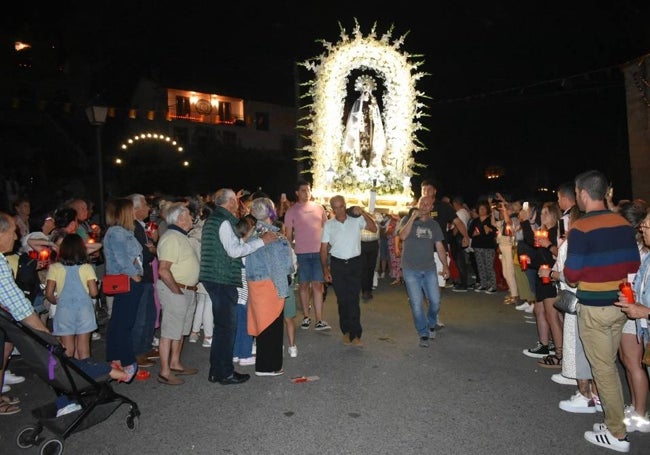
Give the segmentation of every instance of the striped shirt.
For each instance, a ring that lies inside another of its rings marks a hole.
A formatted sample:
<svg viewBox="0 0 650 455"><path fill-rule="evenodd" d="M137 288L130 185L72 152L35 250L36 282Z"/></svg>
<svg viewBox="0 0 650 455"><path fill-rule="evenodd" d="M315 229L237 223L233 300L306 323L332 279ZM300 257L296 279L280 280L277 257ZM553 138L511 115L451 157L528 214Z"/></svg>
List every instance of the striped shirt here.
<svg viewBox="0 0 650 455"><path fill-rule="evenodd" d="M640 264L640 258L634 228L621 216L608 210L590 212L575 222L569 232L567 255L563 271L567 282L578 283L577 295L581 304L591 306L609 306L618 300L618 285L626 279L628 274L637 272Z"/></svg>

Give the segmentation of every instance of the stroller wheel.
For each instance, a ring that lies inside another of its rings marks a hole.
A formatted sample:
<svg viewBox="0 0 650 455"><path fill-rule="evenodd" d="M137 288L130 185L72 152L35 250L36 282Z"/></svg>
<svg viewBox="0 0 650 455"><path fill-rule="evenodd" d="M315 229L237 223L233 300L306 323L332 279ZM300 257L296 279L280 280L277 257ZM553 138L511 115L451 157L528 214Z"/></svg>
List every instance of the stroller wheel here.
<svg viewBox="0 0 650 455"><path fill-rule="evenodd" d="M34 425L29 425L20 429L16 435L15 441L17 446L22 449L26 449L31 447L39 443L38 436L39 433Z"/></svg>
<svg viewBox="0 0 650 455"><path fill-rule="evenodd" d="M43 442L40 447L39 455L61 455L63 452L63 441L56 438L51 438L53 439L48 439Z"/></svg>
<svg viewBox="0 0 650 455"><path fill-rule="evenodd" d="M136 415L129 414L126 419L126 424L128 429L134 431L136 431L138 427L139 423L139 419Z"/></svg>

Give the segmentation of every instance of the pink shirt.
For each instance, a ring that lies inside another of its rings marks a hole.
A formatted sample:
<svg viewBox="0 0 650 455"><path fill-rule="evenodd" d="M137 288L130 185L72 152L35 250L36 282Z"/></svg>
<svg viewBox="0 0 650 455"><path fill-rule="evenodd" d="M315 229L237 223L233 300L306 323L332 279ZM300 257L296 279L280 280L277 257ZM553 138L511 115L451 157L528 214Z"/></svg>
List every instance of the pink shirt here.
<svg viewBox="0 0 650 455"><path fill-rule="evenodd" d="M324 209L321 205L312 201L304 203L295 203L286 212L284 218L284 224L288 233L293 229L293 238L295 243L294 250L296 254L311 253L320 252L321 244L321 239L323 226L327 219Z"/></svg>

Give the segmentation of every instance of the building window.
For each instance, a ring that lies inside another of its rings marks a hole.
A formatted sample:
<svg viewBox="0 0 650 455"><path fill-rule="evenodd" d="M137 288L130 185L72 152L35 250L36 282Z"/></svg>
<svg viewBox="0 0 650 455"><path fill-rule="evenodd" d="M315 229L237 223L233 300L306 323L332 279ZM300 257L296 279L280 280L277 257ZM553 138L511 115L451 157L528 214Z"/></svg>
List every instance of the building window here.
<svg viewBox="0 0 650 455"><path fill-rule="evenodd" d="M176 96L176 116L190 116L190 98L182 96Z"/></svg>
<svg viewBox="0 0 650 455"><path fill-rule="evenodd" d="M231 104L230 102L220 101L219 104L218 110L219 120L223 122L228 122L232 120L232 113Z"/></svg>
<svg viewBox="0 0 650 455"><path fill-rule="evenodd" d="M255 116L256 120L256 129L260 131L268 131L269 129L269 115L268 113L264 113L256 112Z"/></svg>

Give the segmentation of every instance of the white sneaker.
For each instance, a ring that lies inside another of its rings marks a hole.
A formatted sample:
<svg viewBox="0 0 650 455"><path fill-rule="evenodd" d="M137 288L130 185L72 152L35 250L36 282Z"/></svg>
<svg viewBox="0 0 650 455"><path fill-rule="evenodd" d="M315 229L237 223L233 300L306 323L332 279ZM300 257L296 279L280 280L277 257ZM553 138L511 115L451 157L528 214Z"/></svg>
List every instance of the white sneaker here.
<svg viewBox="0 0 650 455"><path fill-rule="evenodd" d="M239 365L242 366L254 365L256 361L255 355L247 358L240 358L239 361Z"/></svg>
<svg viewBox="0 0 650 455"><path fill-rule="evenodd" d="M251 355L255 356L256 354L256 342L254 339L252 347Z"/></svg>
<svg viewBox="0 0 650 455"><path fill-rule="evenodd" d="M638 431L644 433L650 433L650 421L647 416L642 416L637 413L633 410L633 414L628 417L623 418L625 423L627 432L631 432Z"/></svg>
<svg viewBox="0 0 650 455"><path fill-rule="evenodd" d="M576 386L577 384L577 380L575 379L568 378L564 376L560 373L556 373L551 376L551 380L556 383L563 385L571 385Z"/></svg>
<svg viewBox="0 0 650 455"><path fill-rule="evenodd" d="M202 347L211 347L212 343L212 337L208 338L204 337L202 344Z"/></svg>
<svg viewBox="0 0 650 455"><path fill-rule="evenodd" d="M97 332L93 332L91 336L92 341L97 341L102 339L101 334Z"/></svg>
<svg viewBox="0 0 650 455"><path fill-rule="evenodd" d="M626 437L621 440L618 439L611 434L607 428L603 431L585 431L584 436L585 440L595 445L614 450L618 452L627 453L630 449L630 444Z"/></svg>
<svg viewBox="0 0 650 455"><path fill-rule="evenodd" d="M59 417L79 410L83 408L82 407L81 405L77 403L71 403L66 406L58 410L55 417Z"/></svg>
<svg viewBox="0 0 650 455"><path fill-rule="evenodd" d="M576 391L576 392L570 399L561 401L559 403L559 408L567 412L576 413L596 413L596 410L591 399L588 398L581 394L580 391Z"/></svg>
<svg viewBox="0 0 650 455"><path fill-rule="evenodd" d="M232 359L233 363L238 363L240 359L239 357L233 357Z"/></svg>
<svg viewBox="0 0 650 455"><path fill-rule="evenodd" d="M3 394L9 392L11 389L12 388L8 385L4 384L2 387L2 392Z"/></svg>
<svg viewBox="0 0 650 455"><path fill-rule="evenodd" d="M523 310L525 313L529 313L529 314L534 312L534 304L528 304L528 308L526 308Z"/></svg>
<svg viewBox="0 0 650 455"><path fill-rule="evenodd" d="M624 407L624 416L626 417L630 417L635 414L635 408L633 405L629 405Z"/></svg>
<svg viewBox="0 0 650 455"><path fill-rule="evenodd" d="M521 311L528 311L526 310L532 307L528 302L525 301L520 304L515 306L515 309Z"/></svg>
<svg viewBox="0 0 650 455"><path fill-rule="evenodd" d="M12 385L21 383L25 381L25 377L16 375L12 373L11 372L10 370L6 370L4 376L4 383L8 385Z"/></svg>
<svg viewBox="0 0 650 455"><path fill-rule="evenodd" d="M256 371L255 374L257 376L277 376L281 375L285 373L284 370L277 370L279 371L267 372L262 372Z"/></svg>
<svg viewBox="0 0 650 455"><path fill-rule="evenodd" d="M298 354L297 348L294 344L294 346L289 346L288 351L290 357L295 358L296 358Z"/></svg>
<svg viewBox="0 0 650 455"><path fill-rule="evenodd" d="M159 343L160 341L159 337L154 336L152 342L152 346L155 347L159 347Z"/></svg>
<svg viewBox="0 0 650 455"><path fill-rule="evenodd" d="M192 332L189 336L188 341L191 343L197 343L199 339L199 334L196 332Z"/></svg>

